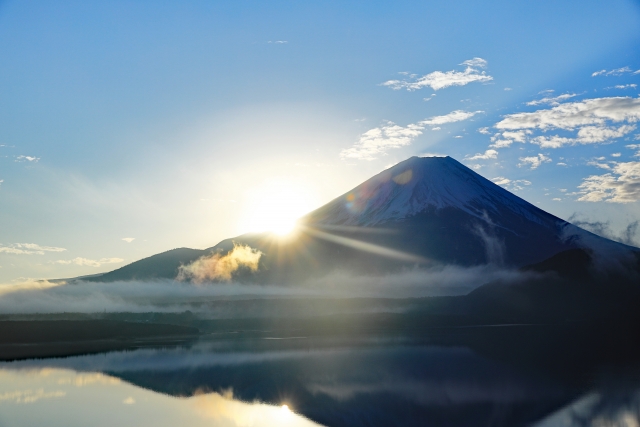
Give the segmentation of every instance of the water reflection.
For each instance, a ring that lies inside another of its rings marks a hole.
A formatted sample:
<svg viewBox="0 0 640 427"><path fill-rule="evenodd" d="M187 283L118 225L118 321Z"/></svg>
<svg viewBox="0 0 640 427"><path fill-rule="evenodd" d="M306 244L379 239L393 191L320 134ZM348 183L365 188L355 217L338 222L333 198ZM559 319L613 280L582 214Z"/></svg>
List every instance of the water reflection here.
<svg viewBox="0 0 640 427"><path fill-rule="evenodd" d="M504 352L479 352L466 345L448 345L394 339L344 340L311 338L294 340L241 339L203 342L189 348L142 350L58 359L31 360L0 364L0 425L39 425L35 417L44 414L57 422L49 425L86 425L87 416L105 419L104 425L247 425L405 426L414 425L447 426L637 426L640 403L640 376L631 375L627 367L615 373L598 371L597 379L583 370L583 377L558 375L563 369L530 363L525 366L510 363ZM27 406L38 404L38 411L29 410ZM626 378L623 385L615 379Z"/></svg>
<svg viewBox="0 0 640 427"><path fill-rule="evenodd" d="M318 425L293 412L286 406L275 406L257 402L249 403L235 399L231 391L220 393L199 393L187 398L179 398L157 393L132 385L110 376L98 373L85 374L63 369L0 369L0 426L84 426L89 425L98 426L130 425L141 426L272 426L309 427Z"/></svg>

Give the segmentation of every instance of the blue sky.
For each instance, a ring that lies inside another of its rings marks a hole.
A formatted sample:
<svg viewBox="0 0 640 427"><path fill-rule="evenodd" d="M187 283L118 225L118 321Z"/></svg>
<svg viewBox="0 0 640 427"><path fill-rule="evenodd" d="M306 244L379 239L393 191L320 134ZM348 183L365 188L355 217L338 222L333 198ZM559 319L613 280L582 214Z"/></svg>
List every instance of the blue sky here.
<svg viewBox="0 0 640 427"><path fill-rule="evenodd" d="M0 2L0 282L36 278L70 277L108 270L173 247L206 247L261 225L255 218L262 212L281 213L266 200L270 198L297 215L327 202L386 167L413 155L448 154L556 216L605 224L601 231L620 237L640 212L639 104L640 64L640 1L625 1L555 1L233 2L65 2Z"/></svg>

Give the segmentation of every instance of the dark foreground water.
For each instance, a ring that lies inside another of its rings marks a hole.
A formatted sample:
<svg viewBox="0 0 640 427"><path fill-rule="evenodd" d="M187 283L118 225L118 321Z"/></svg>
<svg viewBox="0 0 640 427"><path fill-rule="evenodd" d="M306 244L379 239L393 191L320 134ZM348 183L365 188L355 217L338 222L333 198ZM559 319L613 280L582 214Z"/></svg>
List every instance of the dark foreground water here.
<svg viewBox="0 0 640 427"><path fill-rule="evenodd" d="M312 426L520 426L640 426L640 380L633 352L615 348L598 348L589 340L572 341L566 334L551 338L553 327L541 330L521 325L441 331L427 337L274 337L210 336L188 347L126 351L66 358L29 360L0 364L0 426Z"/></svg>

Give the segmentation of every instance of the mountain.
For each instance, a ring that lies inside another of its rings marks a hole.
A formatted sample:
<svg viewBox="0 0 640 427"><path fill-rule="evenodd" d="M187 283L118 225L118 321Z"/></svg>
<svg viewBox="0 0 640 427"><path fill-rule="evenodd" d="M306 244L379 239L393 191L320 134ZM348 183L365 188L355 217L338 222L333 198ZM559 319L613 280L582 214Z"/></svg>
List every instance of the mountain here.
<svg viewBox="0 0 640 427"><path fill-rule="evenodd" d="M537 263L564 251L582 248L596 255L597 259L622 257L634 248L594 235L540 209L488 180L450 157L412 157L382 172L346 193L300 219L298 233L290 239L279 238L269 233L249 234L225 240L204 251L180 249L153 256L92 279L104 281L153 278L158 277L175 278L180 265L189 263L206 254L228 254L236 244L247 245L263 253L257 273L242 268L233 275L235 279L268 283L293 282L339 270L349 270L356 273L381 274L417 265L452 264L463 266L486 264L515 268Z"/></svg>

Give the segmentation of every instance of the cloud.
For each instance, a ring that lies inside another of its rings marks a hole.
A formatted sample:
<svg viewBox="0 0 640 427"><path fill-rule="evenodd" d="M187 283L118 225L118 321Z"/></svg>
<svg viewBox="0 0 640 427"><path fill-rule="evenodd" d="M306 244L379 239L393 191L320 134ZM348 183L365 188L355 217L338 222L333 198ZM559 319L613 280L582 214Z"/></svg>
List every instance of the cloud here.
<svg viewBox="0 0 640 427"><path fill-rule="evenodd" d="M583 219L582 214L575 213L567 220L575 225L600 236L632 246L640 246L640 242L638 236L640 221L636 220L629 223L620 232L616 233L611 230L609 221L602 221Z"/></svg>
<svg viewBox="0 0 640 427"><path fill-rule="evenodd" d="M99 267L104 264L122 263L125 259L117 258L102 258L98 260L94 260L80 257L75 258L70 260L61 260L53 261L53 263L58 264L68 265L72 264L80 266L84 266Z"/></svg>
<svg viewBox="0 0 640 427"><path fill-rule="evenodd" d="M469 157L466 157L467 160L479 160L496 159L498 154L497 150L489 149L482 153L478 153L473 156Z"/></svg>
<svg viewBox="0 0 640 427"><path fill-rule="evenodd" d="M497 134L491 137L492 144L488 147L493 148L503 148L508 147L514 142L525 143L527 136L533 132L530 130L519 130L517 131L506 131Z"/></svg>
<svg viewBox="0 0 640 427"><path fill-rule="evenodd" d="M503 177L496 177L492 179L491 180L491 181L498 185L504 186L502 185L507 185L512 182L511 181L510 179Z"/></svg>
<svg viewBox="0 0 640 427"><path fill-rule="evenodd" d="M578 186L581 196L578 201L597 202L603 201L613 203L630 203L640 200L640 162L612 162L611 172L601 175L593 175L583 179L583 182Z"/></svg>
<svg viewBox="0 0 640 427"><path fill-rule="evenodd" d="M20 155L18 156L17 156L15 161L18 162L22 162L26 161L31 162L37 162L41 159L40 158L31 156Z"/></svg>
<svg viewBox="0 0 640 427"><path fill-rule="evenodd" d="M66 251L66 249L57 247L43 246L37 244L31 243L14 243L16 244L4 245L0 245L0 253L4 253L22 255L44 255L45 252L61 252Z"/></svg>
<svg viewBox="0 0 640 427"><path fill-rule="evenodd" d="M227 254L223 256L217 253L209 256L202 257L191 264L184 266L180 266L178 280L191 280L197 283L201 283L205 281L220 280L230 281L234 272L241 268L246 268L253 272L257 271L262 252L245 245L238 245L234 243L234 248Z"/></svg>
<svg viewBox="0 0 640 427"><path fill-rule="evenodd" d="M460 65L464 65L468 67L477 68L484 68L488 65L487 61L481 58L477 57L474 58L469 60L467 60L460 64Z"/></svg>
<svg viewBox="0 0 640 427"><path fill-rule="evenodd" d="M499 176L490 180L498 185L502 186L510 191L516 191L524 189L524 186L528 186L531 185L531 182L527 180L511 180L507 178Z"/></svg>
<svg viewBox="0 0 640 427"><path fill-rule="evenodd" d="M42 389L38 389L36 390L19 390L15 391L7 392L0 394L0 401L12 401L19 404L26 404L33 403L39 400L43 399L58 398L66 396L66 392L59 390L48 392L46 392Z"/></svg>
<svg viewBox="0 0 640 427"><path fill-rule="evenodd" d="M418 123L419 125L428 126L439 125L456 122L467 120L477 114L484 113L484 111L469 112L461 110L456 110L444 115L431 117Z"/></svg>
<svg viewBox="0 0 640 427"><path fill-rule="evenodd" d="M520 157L519 159L521 163L518 164L518 167L529 166L531 170L537 169L542 163L547 163L552 161L552 159L548 157L541 153L536 156L528 157Z"/></svg>
<svg viewBox="0 0 640 427"><path fill-rule="evenodd" d="M511 114L506 116L493 127L501 131L492 137L495 149L510 146L509 141L514 141L512 132L524 132L524 141L539 145L543 148L557 148L567 145L605 143L624 136L634 131L636 127L635 123L640 119L640 99L627 97L606 97L561 104L549 109L543 109L532 112ZM570 135L565 136L558 134L544 135L550 131L562 131Z"/></svg>
<svg viewBox="0 0 640 427"><path fill-rule="evenodd" d="M631 73L636 74L640 74L640 69L634 72L627 66L624 67L607 71L606 69L605 69L592 73L592 77L601 76L619 76L625 74Z"/></svg>
<svg viewBox="0 0 640 427"><path fill-rule="evenodd" d="M487 82L493 80L493 77L487 75L485 71L478 70L487 66L487 61L481 58L475 58L467 60L460 64L466 67L464 71L459 71L453 70L444 72L440 71L435 71L421 77L417 78L412 75L412 80L389 80L381 85L389 87L395 90L404 89L411 91L418 90L427 87L429 87L436 91L442 89L452 86L463 86L473 82Z"/></svg>
<svg viewBox="0 0 640 427"><path fill-rule="evenodd" d="M124 242L130 243L136 239L132 237L126 237L124 238L120 239L124 241L126 241Z"/></svg>
<svg viewBox="0 0 640 427"><path fill-rule="evenodd" d="M637 84L626 84L624 85L615 85L613 88L618 89L633 89L637 88ZM607 88L607 89L611 89L611 88Z"/></svg>
<svg viewBox="0 0 640 427"><path fill-rule="evenodd" d="M555 106L559 105L561 102L574 97L578 94L564 94L554 97L547 97L537 100L532 101L525 103L529 106L546 105L544 104Z"/></svg>
<svg viewBox="0 0 640 427"><path fill-rule="evenodd" d="M584 126L603 126L610 122L637 122L640 118L640 99L627 97L606 97L602 98L587 99L582 101L562 104L549 109L540 110L533 112L512 114L507 116L495 125L496 128L504 130L535 129L545 130L555 129L572 130Z"/></svg>
<svg viewBox="0 0 640 427"><path fill-rule="evenodd" d="M461 110L455 110L445 115L435 116L404 127L388 121L384 126L371 129L361 135L358 142L351 148L342 150L340 157L344 159L351 158L366 160L372 160L392 149L410 145L414 139L422 134L426 127L431 126L436 126L431 130L436 130L440 129L437 125L441 125L466 120L484 111L469 112Z"/></svg>
<svg viewBox="0 0 640 427"><path fill-rule="evenodd" d="M368 160L372 160L385 153L390 149L397 148L411 144L414 138L415 138L423 133L424 127L417 124L410 124L405 127L399 126L392 122L388 122L385 126L374 128L361 135L358 142L351 148L342 150L340 155L342 159L353 158Z"/></svg>

